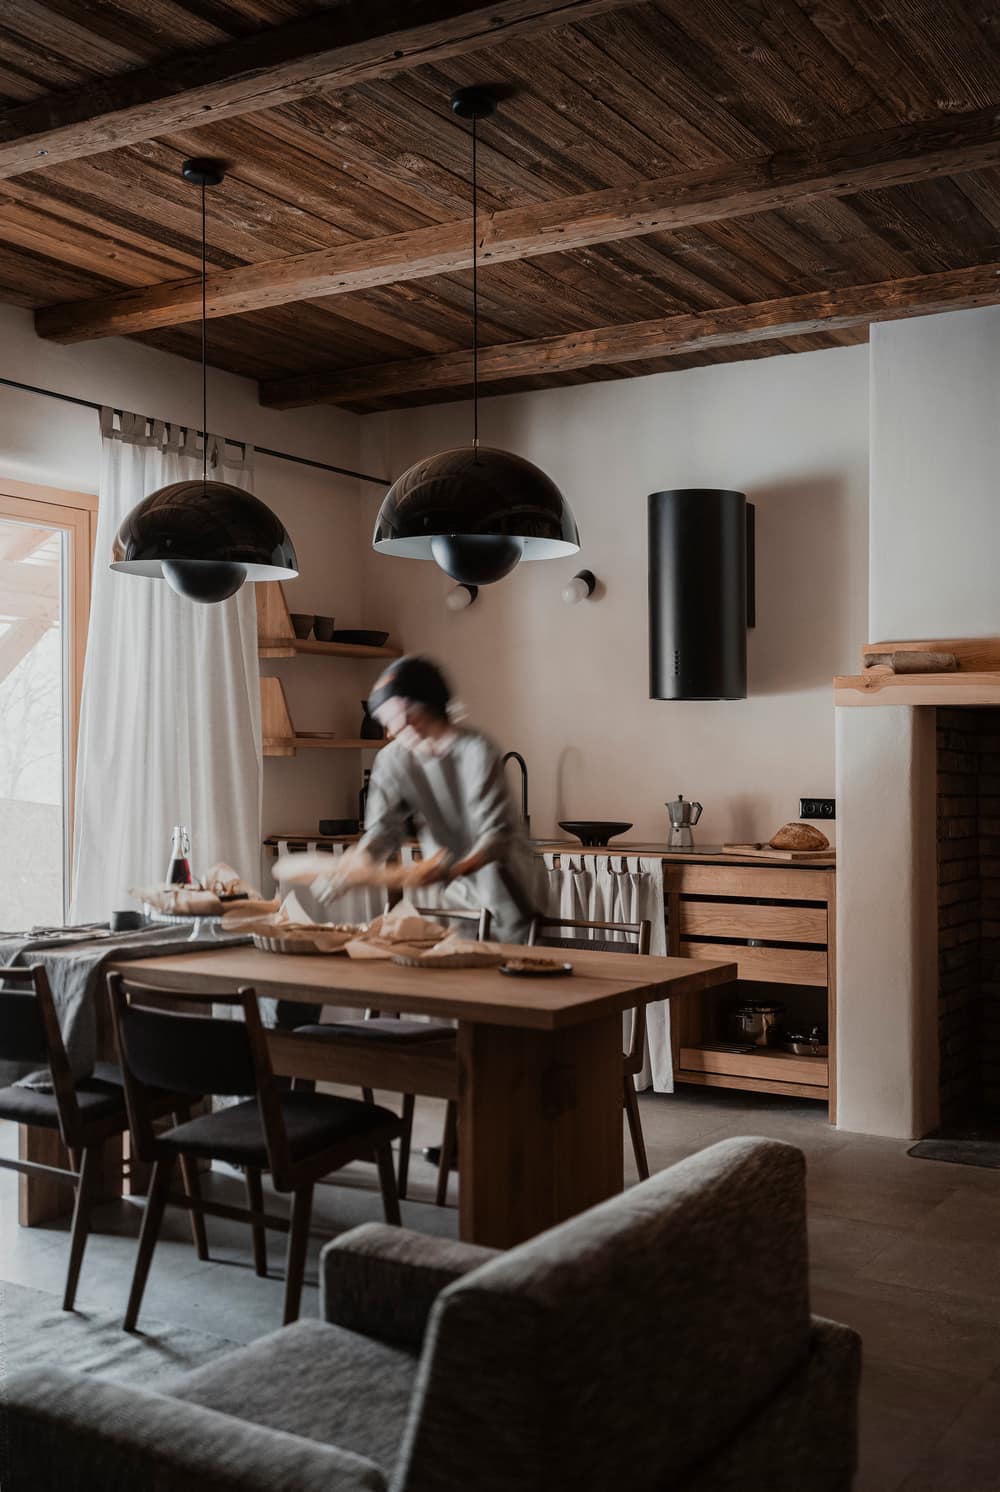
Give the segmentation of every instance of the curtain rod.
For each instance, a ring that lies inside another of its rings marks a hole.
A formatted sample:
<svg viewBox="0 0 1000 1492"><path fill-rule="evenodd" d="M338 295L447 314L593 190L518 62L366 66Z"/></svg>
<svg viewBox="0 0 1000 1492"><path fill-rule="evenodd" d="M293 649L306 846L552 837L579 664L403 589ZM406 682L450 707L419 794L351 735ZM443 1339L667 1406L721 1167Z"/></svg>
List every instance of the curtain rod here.
<svg viewBox="0 0 1000 1492"><path fill-rule="evenodd" d="M325 462L255 445L254 450L262 455L312 467L359 480L387 487L391 482L387 479L344 468ZM11 379L0 377L0 385L35 394L99 411L104 406L94 401L31 385ZM245 445L245 442L230 440L224 437L229 444ZM115 414L130 413L115 409ZM192 432L202 436L202 430Z"/></svg>

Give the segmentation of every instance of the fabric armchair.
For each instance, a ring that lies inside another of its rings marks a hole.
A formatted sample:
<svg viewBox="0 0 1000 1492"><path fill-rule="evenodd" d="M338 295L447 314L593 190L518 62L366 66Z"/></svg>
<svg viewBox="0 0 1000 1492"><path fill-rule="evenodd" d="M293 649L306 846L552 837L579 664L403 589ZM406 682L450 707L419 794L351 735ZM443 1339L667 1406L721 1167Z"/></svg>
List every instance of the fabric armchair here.
<svg viewBox="0 0 1000 1492"><path fill-rule="evenodd" d="M11 1379L8 1410L10 1451L26 1470L9 1482L12 1492L133 1492L271 1491L406 1492L605 1492L623 1482L638 1492L849 1492L856 1461L856 1410L861 1345L855 1332L809 1315L803 1158L796 1149L772 1140L739 1139L712 1146L649 1181L504 1254L367 1224L327 1246L321 1262L322 1321L303 1321L218 1359L155 1395L48 1370Z"/></svg>

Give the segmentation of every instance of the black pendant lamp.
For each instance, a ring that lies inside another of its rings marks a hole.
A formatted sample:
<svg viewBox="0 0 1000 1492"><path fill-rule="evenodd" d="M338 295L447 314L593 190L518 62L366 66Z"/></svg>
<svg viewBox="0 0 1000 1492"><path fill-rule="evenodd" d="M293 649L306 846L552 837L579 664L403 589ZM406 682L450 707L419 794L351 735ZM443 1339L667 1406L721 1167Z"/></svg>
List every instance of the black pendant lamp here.
<svg viewBox="0 0 1000 1492"><path fill-rule="evenodd" d="M151 493L124 517L114 542L111 569L164 580L186 599L207 603L221 602L236 593L245 581L272 581L294 578L299 572L292 540L276 515L254 495L232 484L208 479L207 361L207 284L206 187L219 184L225 175L220 164L214 160L192 159L183 163L183 178L201 187L202 263L202 340L203 466L201 478L170 484Z"/></svg>
<svg viewBox="0 0 1000 1492"><path fill-rule="evenodd" d="M572 512L555 483L537 466L511 452L480 446L478 420L478 231L477 122L495 112L494 96L484 87L466 87L451 95L453 113L472 122L473 334L473 438L471 446L446 451L417 462L395 481L382 503L372 540L376 552L433 561L460 584L481 585L498 581L511 572L520 561L562 557L579 551L580 538Z"/></svg>

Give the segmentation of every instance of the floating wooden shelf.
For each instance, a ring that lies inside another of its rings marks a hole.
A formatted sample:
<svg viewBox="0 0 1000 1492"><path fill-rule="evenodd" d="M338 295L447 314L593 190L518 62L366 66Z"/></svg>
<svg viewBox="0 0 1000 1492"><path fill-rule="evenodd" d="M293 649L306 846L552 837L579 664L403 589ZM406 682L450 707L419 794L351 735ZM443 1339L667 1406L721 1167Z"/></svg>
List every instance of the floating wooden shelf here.
<svg viewBox="0 0 1000 1492"><path fill-rule="evenodd" d="M258 652L261 658L279 658L305 654L361 660L391 660L402 656L401 650L389 647L375 647L297 638L269 638L259 638Z"/></svg>
<svg viewBox="0 0 1000 1492"><path fill-rule="evenodd" d="M337 736L331 733L301 733L296 731L291 718L283 686L279 678L261 678L261 704L263 751L264 756L295 756L300 749L377 750L386 745L385 741Z"/></svg>
<svg viewBox="0 0 1000 1492"><path fill-rule="evenodd" d="M276 658L296 656L300 654L359 660L390 660L401 656L401 650L390 647L377 647L335 642L324 642L313 638L301 639L295 636L282 584L278 582L258 583L256 590L258 629L258 653L261 658Z"/></svg>

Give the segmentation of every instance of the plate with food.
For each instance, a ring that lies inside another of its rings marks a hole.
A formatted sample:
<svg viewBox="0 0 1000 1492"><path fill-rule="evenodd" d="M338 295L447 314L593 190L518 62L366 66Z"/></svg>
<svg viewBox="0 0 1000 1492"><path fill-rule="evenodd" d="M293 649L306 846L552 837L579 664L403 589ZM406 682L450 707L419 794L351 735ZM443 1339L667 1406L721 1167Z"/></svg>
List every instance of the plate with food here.
<svg viewBox="0 0 1000 1492"><path fill-rule="evenodd" d="M532 956L522 956L506 959L499 967L499 973L514 977L557 977L571 975L573 971L573 964L566 962Z"/></svg>

